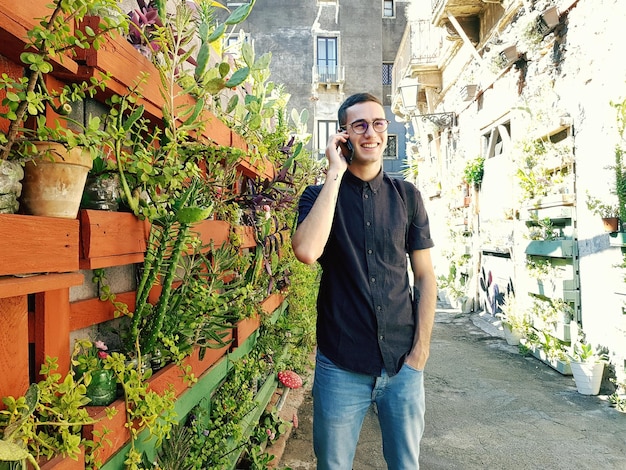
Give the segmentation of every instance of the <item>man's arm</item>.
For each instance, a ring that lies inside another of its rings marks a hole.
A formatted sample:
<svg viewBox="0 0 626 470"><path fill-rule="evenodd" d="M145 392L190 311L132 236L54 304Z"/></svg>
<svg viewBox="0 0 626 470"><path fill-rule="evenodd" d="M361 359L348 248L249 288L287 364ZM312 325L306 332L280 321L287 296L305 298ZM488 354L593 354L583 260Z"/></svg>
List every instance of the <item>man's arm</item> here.
<svg viewBox="0 0 626 470"><path fill-rule="evenodd" d="M306 264L311 264L317 261L322 254L329 237L333 221L341 180L347 168L347 161L341 157L337 149L339 143L345 142L346 138L343 133L330 136L326 150L329 166L324 184L316 200L307 216L298 226L291 240L295 256L300 261Z"/></svg>
<svg viewBox="0 0 626 470"><path fill-rule="evenodd" d="M410 260L412 269L414 276L414 285L419 290L420 296L418 308L418 327L415 332L413 347L405 361L412 367L418 370L423 370L429 357L431 336L434 324L437 294L437 289L436 278L431 258L430 249L423 249L421 250L414 250L410 255Z"/></svg>

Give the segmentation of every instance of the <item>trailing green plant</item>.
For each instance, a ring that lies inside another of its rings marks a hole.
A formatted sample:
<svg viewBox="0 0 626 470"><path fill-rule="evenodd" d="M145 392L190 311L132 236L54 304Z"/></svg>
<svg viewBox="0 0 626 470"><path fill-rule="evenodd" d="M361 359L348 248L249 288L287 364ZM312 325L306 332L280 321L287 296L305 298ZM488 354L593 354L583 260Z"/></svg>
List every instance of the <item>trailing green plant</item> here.
<svg viewBox="0 0 626 470"><path fill-rule="evenodd" d="M82 438L82 426L98 423L89 414L85 407L90 401L86 396L87 389L83 379L76 379L73 370L63 377L58 371L57 358L47 357L41 369L43 380L35 384L31 384L24 396L15 398L11 396L1 398L6 408L0 411L0 428L2 435L0 442L0 461L9 462L21 462L28 461L35 469L39 469L38 460L43 459L50 459L58 455L75 459L82 452L81 445L87 449L86 456L88 464L94 464L92 459L93 451L106 443L107 431L95 436L100 439L99 443ZM107 409L107 415L111 418L115 413L115 409Z"/></svg>
<svg viewBox="0 0 626 470"><path fill-rule="evenodd" d="M141 470L143 461L142 454L136 447L136 442L141 432L146 431L155 441L157 448L169 434L176 421L176 414L174 408L176 396L173 390L169 389L160 394L151 389L147 381L153 372L149 368L143 373L143 357L137 353L137 362L131 362L121 353L113 352L104 360L107 367L114 371L117 382L122 385L124 396L126 420L126 426L131 437L129 450L124 463L127 470Z"/></svg>
<svg viewBox="0 0 626 470"><path fill-rule="evenodd" d="M558 278L558 274L561 270L561 268L554 264L553 260L535 257L526 257L525 264L526 270L530 277L540 281Z"/></svg>
<svg viewBox="0 0 626 470"><path fill-rule="evenodd" d="M467 163L463 171L464 177L464 181L468 184L475 187L480 185L482 181L484 174L484 157L477 157Z"/></svg>
<svg viewBox="0 0 626 470"><path fill-rule="evenodd" d="M233 367L223 384L218 388L212 397L209 420L197 419L193 421L195 438L190 457L195 469L216 468L231 468L238 454L242 452L249 440L246 432L249 424L247 419L260 405L255 399L256 391L267 377L273 365L265 358L260 356L253 351L248 356L233 363Z"/></svg>
<svg viewBox="0 0 626 470"><path fill-rule="evenodd" d="M93 118L78 132L69 129L61 121L79 124L68 117L72 111L72 103L95 95L105 84L110 77L106 75L86 81L66 85L59 90L48 90L44 77L53 71L55 60L62 63L65 55L75 55L77 49L99 48L109 33L126 30L127 22L118 5L116 0L55 0L48 6L49 10L27 34L25 50L19 57L25 67L23 77L15 78L3 73L0 79L0 89L5 96L1 104L6 107L0 116L9 120L8 131L0 133L0 160L7 160L13 155L14 145L22 136L42 140L52 140L64 143L71 147L86 144L95 152L101 137L98 131L99 123L98 118ZM106 9L118 14L103 16L97 30L90 28L69 28L69 24L82 19L91 12ZM45 113L47 107L56 112L58 116L54 125L47 121ZM35 130L24 129L24 125L29 117L35 117ZM33 148L28 146L29 155L33 155Z"/></svg>
<svg viewBox="0 0 626 470"><path fill-rule="evenodd" d="M626 99L619 102L611 102L611 106L615 107L616 113L616 121L619 139L615 146L615 163L613 167L615 180L615 192L618 198L619 212L619 217L621 221L626 221L626 164L623 158L625 149L626 113Z"/></svg>
<svg viewBox="0 0 626 470"><path fill-rule="evenodd" d="M573 307L567 302L561 298L547 299L533 296L530 308L531 317L539 321L539 325L545 324L546 325L553 328L559 323L563 323L567 324L573 320L574 314Z"/></svg>
<svg viewBox="0 0 626 470"><path fill-rule="evenodd" d="M528 238L531 240L550 241L555 240L561 237L561 230L557 227L555 227L550 217L539 218L534 212L528 222Z"/></svg>
<svg viewBox="0 0 626 470"><path fill-rule="evenodd" d="M603 218L608 218L619 217L619 206L615 204L604 203L601 199L591 196L587 191L586 198L586 203L587 207L593 214Z"/></svg>

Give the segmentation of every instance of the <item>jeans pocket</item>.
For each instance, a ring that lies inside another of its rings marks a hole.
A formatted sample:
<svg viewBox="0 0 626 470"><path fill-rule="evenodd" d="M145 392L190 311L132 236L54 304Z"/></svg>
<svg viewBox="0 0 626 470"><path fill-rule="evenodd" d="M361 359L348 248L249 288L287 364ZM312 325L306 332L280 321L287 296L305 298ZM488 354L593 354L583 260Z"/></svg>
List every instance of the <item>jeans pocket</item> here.
<svg viewBox="0 0 626 470"><path fill-rule="evenodd" d="M423 373L423 369L421 370L416 368L412 366L406 362L405 362L403 366L412 371L415 372L419 373Z"/></svg>

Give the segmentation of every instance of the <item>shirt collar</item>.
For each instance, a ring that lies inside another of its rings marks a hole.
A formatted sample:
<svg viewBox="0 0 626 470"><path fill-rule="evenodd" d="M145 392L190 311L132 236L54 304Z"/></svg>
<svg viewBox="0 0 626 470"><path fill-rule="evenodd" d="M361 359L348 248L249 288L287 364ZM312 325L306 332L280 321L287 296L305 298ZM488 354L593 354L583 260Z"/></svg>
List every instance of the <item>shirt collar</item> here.
<svg viewBox="0 0 626 470"><path fill-rule="evenodd" d="M380 188L382 184L384 175L382 168L381 169L374 179L368 182L362 180L353 174L349 171L346 171L344 178L347 183L356 188L361 189L369 186L373 192L377 192Z"/></svg>

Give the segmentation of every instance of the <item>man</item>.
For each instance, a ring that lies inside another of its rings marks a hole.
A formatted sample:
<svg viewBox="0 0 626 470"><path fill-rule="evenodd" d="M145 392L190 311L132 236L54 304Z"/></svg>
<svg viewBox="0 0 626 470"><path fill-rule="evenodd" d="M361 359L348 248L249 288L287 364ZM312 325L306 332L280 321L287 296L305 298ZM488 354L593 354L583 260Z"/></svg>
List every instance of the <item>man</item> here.
<svg viewBox="0 0 626 470"><path fill-rule="evenodd" d="M328 166L324 185L307 187L300 200L298 226L292 240L295 256L307 265L319 261L323 269L318 297L317 352L313 389L314 405L314 446L319 470L351 470L363 418L372 402L376 404L383 440L383 453L389 469L413 470L418 468L419 447L424 425L424 395L423 372L429 353L436 301L436 281L430 253L432 247L428 219L419 191L410 183L389 178L382 170L383 152L386 146L388 122L381 101L372 95L361 93L348 97L337 112L341 130L329 138L326 150ZM421 296L412 303L407 262L407 252L411 263L414 288Z"/></svg>

